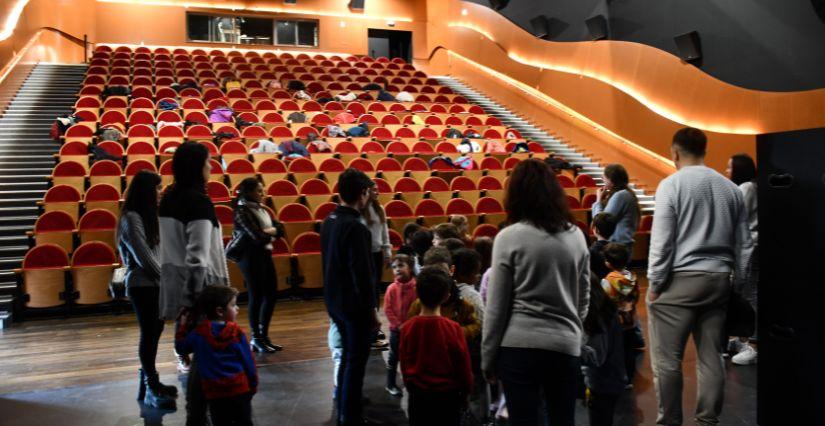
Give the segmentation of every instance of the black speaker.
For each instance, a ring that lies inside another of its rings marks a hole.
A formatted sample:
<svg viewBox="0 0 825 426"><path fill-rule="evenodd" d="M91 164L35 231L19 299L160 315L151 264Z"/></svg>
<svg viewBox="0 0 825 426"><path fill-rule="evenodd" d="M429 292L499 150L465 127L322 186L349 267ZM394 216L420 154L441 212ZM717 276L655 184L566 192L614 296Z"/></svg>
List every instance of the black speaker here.
<svg viewBox="0 0 825 426"><path fill-rule="evenodd" d="M546 16L540 15L530 20L530 24L533 33L536 37L544 39L548 37L550 30L549 26L549 22Z"/></svg>
<svg viewBox="0 0 825 426"><path fill-rule="evenodd" d="M600 40L609 38L608 28L608 24L606 19L604 15L595 15L585 21L586 25L591 36L592 40Z"/></svg>
<svg viewBox="0 0 825 426"><path fill-rule="evenodd" d="M508 6L509 0L490 0L490 4L493 9L496 10L500 10Z"/></svg>
<svg viewBox="0 0 825 426"><path fill-rule="evenodd" d="M679 53L681 59L688 62L694 62L702 60L702 51L699 33L696 30L674 37Z"/></svg>
<svg viewBox="0 0 825 426"><path fill-rule="evenodd" d="M363 11L364 9L365 0L350 0L349 7L350 9L355 10Z"/></svg>
<svg viewBox="0 0 825 426"><path fill-rule="evenodd" d="M284 4L297 4L297 0L284 0Z"/></svg>

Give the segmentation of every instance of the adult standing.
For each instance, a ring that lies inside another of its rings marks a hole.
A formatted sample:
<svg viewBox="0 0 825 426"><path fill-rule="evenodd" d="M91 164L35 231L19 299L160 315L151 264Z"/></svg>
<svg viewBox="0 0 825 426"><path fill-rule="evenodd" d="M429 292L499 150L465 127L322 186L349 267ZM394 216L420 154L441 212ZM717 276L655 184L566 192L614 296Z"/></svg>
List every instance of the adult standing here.
<svg viewBox="0 0 825 426"><path fill-rule="evenodd" d="M389 239L389 233L386 214L378 199L379 192L376 184L371 180L371 185L369 189L370 198L362 213L362 221L367 227L371 234L371 248L373 271L373 279L375 290L375 302L376 306L380 305L379 301L381 290L382 279L385 266L390 266L392 255L392 245ZM383 340L387 338L379 329L375 338L379 340ZM387 347L386 342L376 342L377 347Z"/></svg>
<svg viewBox="0 0 825 426"><path fill-rule="evenodd" d="M632 255L633 239L639 225L641 209L635 193L629 187L629 176L627 171L621 164L610 164L605 169L603 175L604 186L598 189L596 195L596 201L592 206L592 213L594 217L603 212L611 214L615 220L616 227L613 233L608 240L628 247L628 252Z"/></svg>
<svg viewBox="0 0 825 426"><path fill-rule="evenodd" d="M321 243L324 280L324 297L329 315L341 335L343 348L336 389L337 423L344 426L363 424L362 405L362 389L366 365L370 351L371 338L378 326L373 279L374 274L371 256L371 233L361 220L361 212L369 201L372 181L361 171L349 168L339 176L338 185L341 204L326 218L321 229Z"/></svg>
<svg viewBox="0 0 825 426"><path fill-rule="evenodd" d="M272 259L273 239L283 236L283 226L278 222L273 220L265 208L261 204L265 192L261 184L254 176L243 180L239 185L234 207L234 224L233 237L226 250L228 256L236 260L243 275L248 291L249 322L252 333L251 347L255 352L272 353L283 349L282 346L273 344L269 338L269 327L276 303L277 276Z"/></svg>
<svg viewBox="0 0 825 426"><path fill-rule="evenodd" d="M550 168L545 163L535 160L527 160L518 165L511 176L505 203L510 225L498 234L493 249L492 264L483 327L482 354L482 368L489 381L502 381L509 411L509 425L539 425L539 411L543 404L546 411L542 423L573 426L574 422L576 394L583 321L587 314L589 299L589 254L583 233L577 228L569 210L564 192Z"/></svg>
<svg viewBox="0 0 825 426"><path fill-rule="evenodd" d="M696 424L717 424L722 407L725 376L725 370L721 354L727 302L729 297L731 271L738 281L746 277L746 266L751 253L752 245L742 193L735 184L704 164L707 142L705 134L697 128L683 128L674 135L670 152L678 171L662 181L657 190L648 269L649 288L648 299L651 359L659 408L657 425L681 425L683 420L682 409L682 360L687 339L692 335L697 349L698 400L695 419Z"/></svg>
<svg viewBox="0 0 825 426"><path fill-rule="evenodd" d="M748 281L739 283L743 286L737 290L750 304L755 312L757 308L758 260L758 233L756 167L754 160L746 154L736 154L729 159L728 166L726 170L727 177L742 190L744 202L748 217L747 222L753 244L753 252L748 267ZM743 365L749 365L757 363L758 354L755 348L748 344L748 336L743 336L738 339L733 339L729 344L729 350L732 349L735 354L731 360L734 364Z"/></svg>
<svg viewBox="0 0 825 426"><path fill-rule="evenodd" d="M165 325L159 314L159 292L160 268L158 260L159 231L158 218L158 206L161 190L161 177L154 172L140 171L133 178L126 193L118 230L118 247L126 272L125 278L126 292L134 308L140 330L138 353L141 365L138 400L143 401L145 405L156 408L174 408L177 388L161 384L155 364L159 340Z"/></svg>
<svg viewBox="0 0 825 426"><path fill-rule="evenodd" d="M160 298L160 317L167 319L175 319L195 306L196 299L204 287L210 285L228 285L228 275L220 225L216 216L214 206L206 192L206 183L210 175L209 152L205 146L195 142L185 142L175 152L173 158L174 182L162 197L159 208L159 230L163 237L160 242L161 285ZM206 420L206 403L200 384L200 378L195 359L192 363L187 384L187 425L203 425ZM188 364L185 358L179 356L179 363Z"/></svg>

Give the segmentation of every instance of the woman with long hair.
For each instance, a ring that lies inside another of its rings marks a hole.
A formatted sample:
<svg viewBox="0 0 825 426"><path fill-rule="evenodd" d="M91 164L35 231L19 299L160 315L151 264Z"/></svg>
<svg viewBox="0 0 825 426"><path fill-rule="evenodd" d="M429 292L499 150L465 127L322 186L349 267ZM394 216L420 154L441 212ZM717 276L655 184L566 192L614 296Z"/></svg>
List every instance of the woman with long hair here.
<svg viewBox="0 0 825 426"><path fill-rule="evenodd" d="M251 346L255 352L271 353L283 349L280 345L273 344L268 337L270 324L276 301L277 276L272 259L273 239L283 236L283 226L278 222L273 220L262 203L264 192L262 185L256 178L252 177L243 180L239 185L234 205L234 227L232 240L227 247L227 254L236 261L244 277L249 294L249 319L252 335Z"/></svg>
<svg viewBox="0 0 825 426"><path fill-rule="evenodd" d="M228 285L229 281L221 228L216 216L214 206L206 191L206 186L210 173L210 156L206 147L196 142L185 142L174 152L173 163L174 182L163 195L159 208L159 230L162 237L160 244L160 265L161 269L160 286L160 317L167 319L178 319L194 307L197 298L203 288L210 285ZM197 359L193 360L190 368L188 358L179 356L179 371L190 371L187 388L187 424L206 424L206 404L200 384L200 375L196 367Z"/></svg>
<svg viewBox="0 0 825 426"><path fill-rule="evenodd" d="M729 159L726 174L729 179L739 187L743 194L744 202L748 215L748 225L754 246L749 265L749 279L739 291L756 312L757 307L758 253L757 183L756 185L757 169L754 161L748 154L736 154ZM758 358L756 349L748 343L750 336L742 336L737 339L733 339L729 342L728 350L734 354L731 360L735 365L749 365L756 364Z"/></svg>
<svg viewBox="0 0 825 426"><path fill-rule="evenodd" d="M507 188L505 202L509 225L497 234L493 248L492 265L484 318L482 345L482 368L489 382L501 380L509 412L509 425L539 425L539 410L543 405L545 410L541 424L574 425L576 392L580 365L579 360L582 338L582 322L587 315L589 299L589 254L583 233L575 225L562 188L551 169L543 161L525 160L514 169Z"/></svg>
<svg viewBox="0 0 825 426"><path fill-rule="evenodd" d="M615 230L608 240L627 246L632 257L633 239L638 227L641 217L641 211L637 196L633 190L629 188L629 176L627 171L621 164L610 164L605 168L603 176L604 186L598 189L596 202L592 205L592 213L594 217L603 212L611 214L617 223Z"/></svg>
<svg viewBox="0 0 825 426"><path fill-rule="evenodd" d="M370 197L368 203L362 211L362 221L370 231L372 238L372 251L373 281L375 288L376 306L380 306L379 302L383 272L385 267L389 266L392 258L392 246L389 239L389 234L386 214L378 199L379 192L375 183L372 180L369 192ZM379 340L383 340L387 337L379 329L375 337ZM377 347L383 347L387 344L378 343Z"/></svg>
<svg viewBox="0 0 825 426"><path fill-rule="evenodd" d="M145 405L157 408L174 408L177 388L160 384L158 372L155 365L159 340L165 325L159 314L160 280L160 268L158 258L159 240L158 207L161 191L161 177L153 172L141 171L134 176L127 190L118 229L118 247L123 264L126 269L125 282L127 295L132 303L140 329L138 352L141 365L138 400L143 401Z"/></svg>

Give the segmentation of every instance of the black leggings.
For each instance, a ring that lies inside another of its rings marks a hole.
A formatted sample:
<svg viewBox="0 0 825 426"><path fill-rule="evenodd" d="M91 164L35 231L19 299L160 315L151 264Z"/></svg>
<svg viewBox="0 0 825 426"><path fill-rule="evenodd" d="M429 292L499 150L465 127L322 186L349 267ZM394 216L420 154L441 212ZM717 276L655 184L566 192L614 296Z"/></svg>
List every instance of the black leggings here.
<svg viewBox="0 0 825 426"><path fill-rule="evenodd" d="M164 327L164 322L159 317L159 287L135 287L129 289L129 296L135 311L140 330L139 348L138 351L142 370L149 374L157 373L155 365L158 348L158 343Z"/></svg>
<svg viewBox="0 0 825 426"><path fill-rule="evenodd" d="M277 278L269 249L249 249L244 255L238 265L243 275L248 290L249 304L249 317L250 327L254 338L268 337L268 332L270 323L276 303Z"/></svg>

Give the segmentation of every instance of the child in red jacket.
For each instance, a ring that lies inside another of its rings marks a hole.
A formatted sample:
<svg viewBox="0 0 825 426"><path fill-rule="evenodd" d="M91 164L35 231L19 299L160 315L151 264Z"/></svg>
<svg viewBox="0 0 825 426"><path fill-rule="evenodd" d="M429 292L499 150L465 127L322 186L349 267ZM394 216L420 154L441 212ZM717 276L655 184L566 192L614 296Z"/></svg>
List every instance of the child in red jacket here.
<svg viewBox="0 0 825 426"><path fill-rule="evenodd" d="M396 380L400 332L400 327L407 319L410 306L416 299L416 281L414 277L414 272L415 267L413 258L403 254L398 254L393 259L392 268L395 280L387 289L384 299L384 309L390 326L390 348L387 363L387 379L386 390L390 395L398 397L402 396L402 391L397 387Z"/></svg>
<svg viewBox="0 0 825 426"><path fill-rule="evenodd" d="M192 331L187 332L187 318L181 318L181 328L176 334L175 348L178 354L186 355L194 353L195 365L212 420L213 425L252 425L251 400L256 391L258 379L255 364L247 337L234 321L238 311L236 303L237 289L225 286L206 286L198 298L197 312L204 316L193 321L199 321Z"/></svg>
<svg viewBox="0 0 825 426"><path fill-rule="evenodd" d="M422 306L420 314L408 320L401 328L401 337L399 355L404 381L409 393L408 413L411 426L450 425L458 426L461 421L461 413L473 386L473 376L468 348L463 332L459 324L440 315L441 305L449 298L452 279L441 267L424 267L417 277L416 291Z"/></svg>

